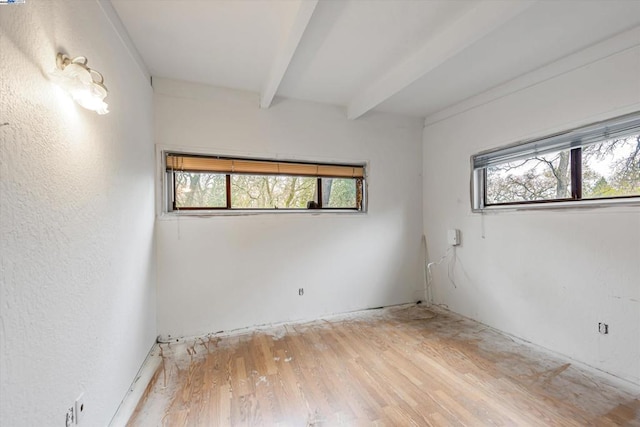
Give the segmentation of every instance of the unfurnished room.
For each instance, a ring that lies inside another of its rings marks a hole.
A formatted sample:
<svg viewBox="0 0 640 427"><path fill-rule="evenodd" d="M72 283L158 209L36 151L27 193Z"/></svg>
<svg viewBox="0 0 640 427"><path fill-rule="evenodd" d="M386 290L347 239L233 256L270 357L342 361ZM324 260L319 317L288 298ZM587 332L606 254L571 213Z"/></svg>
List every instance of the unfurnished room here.
<svg viewBox="0 0 640 427"><path fill-rule="evenodd" d="M640 0L0 0L0 425L5 427L306 426L640 426Z"/></svg>

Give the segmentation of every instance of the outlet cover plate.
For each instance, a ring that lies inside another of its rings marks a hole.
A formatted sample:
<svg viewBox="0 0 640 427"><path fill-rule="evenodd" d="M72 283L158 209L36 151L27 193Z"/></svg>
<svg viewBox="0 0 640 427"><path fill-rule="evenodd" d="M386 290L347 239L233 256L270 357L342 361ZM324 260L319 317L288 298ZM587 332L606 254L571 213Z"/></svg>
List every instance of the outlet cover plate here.
<svg viewBox="0 0 640 427"><path fill-rule="evenodd" d="M82 394L76 399L75 404L75 419L76 425L80 425L84 417L85 411L86 413L86 408L84 402L84 394Z"/></svg>
<svg viewBox="0 0 640 427"><path fill-rule="evenodd" d="M449 245L454 246L460 245L460 230L458 229L449 229L447 232L447 241Z"/></svg>

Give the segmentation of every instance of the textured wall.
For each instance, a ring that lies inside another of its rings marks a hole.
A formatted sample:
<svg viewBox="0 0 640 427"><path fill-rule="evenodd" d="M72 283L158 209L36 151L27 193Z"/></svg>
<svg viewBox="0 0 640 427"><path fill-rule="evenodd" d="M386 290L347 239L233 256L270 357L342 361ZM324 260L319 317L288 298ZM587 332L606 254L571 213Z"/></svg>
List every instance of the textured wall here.
<svg viewBox="0 0 640 427"><path fill-rule="evenodd" d="M436 302L448 305L452 310L636 383L640 383L640 207L505 212L484 215L470 213L469 190L470 156L476 152L640 109L640 46L581 68L425 128L424 135L424 223L431 259L438 259L446 249L446 230L453 227L462 229L462 246L458 247L453 277L457 288L447 279L446 263L436 270L434 288ZM610 335L598 335L597 322L609 323Z"/></svg>
<svg viewBox="0 0 640 427"><path fill-rule="evenodd" d="M155 339L154 242L152 112L152 89L123 46L96 1L54 1L29 1L24 5L0 7L0 121L11 124L0 128L0 364L0 423L4 426L63 426L66 409L84 392L86 411L84 426L102 426L108 424ZM55 67L55 54L60 49L72 55L87 55L89 64L104 74L110 93L107 99L112 112L104 117L81 108L51 84L46 74Z"/></svg>
<svg viewBox="0 0 640 427"><path fill-rule="evenodd" d="M420 260L420 245L422 233L421 200L421 120L383 114L371 114L355 121L347 120L343 108L290 100L277 100L269 110L258 109L258 94L154 79L156 139L160 145L213 153L316 160L369 161L369 213L362 215L327 214L311 215L307 213L201 218L161 218L157 223L158 251L158 328L161 335L192 335L295 319L309 319L332 313L407 302L422 298L422 272ZM305 287L305 296L298 296L298 287Z"/></svg>

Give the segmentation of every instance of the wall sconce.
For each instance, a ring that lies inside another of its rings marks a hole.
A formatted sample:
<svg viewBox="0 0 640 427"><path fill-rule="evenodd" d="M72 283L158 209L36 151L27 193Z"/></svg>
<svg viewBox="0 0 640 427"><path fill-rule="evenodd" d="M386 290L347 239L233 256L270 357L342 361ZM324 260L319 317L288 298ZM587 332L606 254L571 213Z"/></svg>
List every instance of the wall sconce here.
<svg viewBox="0 0 640 427"><path fill-rule="evenodd" d="M108 113L108 104L103 102L108 92L104 84L104 79L102 74L92 69L87 66L88 59L82 56L71 58L59 52L56 58L56 68L51 74L54 82L67 91L78 104L85 108L96 112L101 115Z"/></svg>

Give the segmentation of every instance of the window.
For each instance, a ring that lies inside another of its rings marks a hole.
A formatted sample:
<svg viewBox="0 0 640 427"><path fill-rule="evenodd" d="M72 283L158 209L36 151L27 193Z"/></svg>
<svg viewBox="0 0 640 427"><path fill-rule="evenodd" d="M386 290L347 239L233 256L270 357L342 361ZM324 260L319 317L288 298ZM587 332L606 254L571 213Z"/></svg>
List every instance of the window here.
<svg viewBox="0 0 640 427"><path fill-rule="evenodd" d="M165 153L168 211L209 210L341 210L364 211L365 177L364 165L327 164L232 158L175 153Z"/></svg>
<svg viewBox="0 0 640 427"><path fill-rule="evenodd" d="M571 202L598 201L604 203L616 199L632 202L640 202L640 113L635 113L584 127L486 152L472 156L472 198L474 211L492 207L530 205L558 202ZM572 202L562 204L575 206Z"/></svg>

